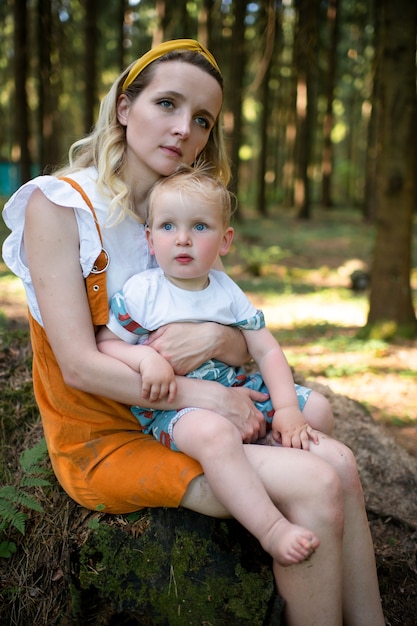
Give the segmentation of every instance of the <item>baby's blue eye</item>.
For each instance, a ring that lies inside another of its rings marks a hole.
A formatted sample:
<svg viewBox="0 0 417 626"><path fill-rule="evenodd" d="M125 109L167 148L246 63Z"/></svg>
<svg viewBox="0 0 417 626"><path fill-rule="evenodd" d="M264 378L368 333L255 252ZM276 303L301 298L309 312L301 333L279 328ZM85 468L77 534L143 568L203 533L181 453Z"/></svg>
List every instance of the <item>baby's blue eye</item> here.
<svg viewBox="0 0 417 626"><path fill-rule="evenodd" d="M198 231L202 231L206 229L206 225L202 223L199 223L195 225L195 229Z"/></svg>
<svg viewBox="0 0 417 626"><path fill-rule="evenodd" d="M165 223L165 225L164 223L162 227L163 229L163 230L167 231L171 231L173 227L172 223Z"/></svg>

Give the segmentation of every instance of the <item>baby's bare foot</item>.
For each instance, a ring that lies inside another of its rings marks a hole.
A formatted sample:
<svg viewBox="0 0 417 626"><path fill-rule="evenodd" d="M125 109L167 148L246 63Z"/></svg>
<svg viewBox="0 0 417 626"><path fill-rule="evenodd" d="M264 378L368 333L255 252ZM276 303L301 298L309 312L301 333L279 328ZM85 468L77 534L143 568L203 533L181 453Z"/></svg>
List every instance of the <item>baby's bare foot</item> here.
<svg viewBox="0 0 417 626"><path fill-rule="evenodd" d="M291 523L283 517L273 525L262 543L264 547L279 564L283 566L290 566L301 562L309 558L315 551L319 545L319 541L315 534L304 528Z"/></svg>

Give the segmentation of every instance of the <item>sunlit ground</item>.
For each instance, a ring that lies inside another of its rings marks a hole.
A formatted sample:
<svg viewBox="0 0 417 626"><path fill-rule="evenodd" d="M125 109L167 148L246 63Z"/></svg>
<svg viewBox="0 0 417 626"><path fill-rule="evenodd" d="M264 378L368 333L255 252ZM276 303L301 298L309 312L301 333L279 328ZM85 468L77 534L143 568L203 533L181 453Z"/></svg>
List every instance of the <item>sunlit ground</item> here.
<svg viewBox="0 0 417 626"><path fill-rule="evenodd" d="M409 451L417 455L417 346L412 340L391 343L381 340L358 340L355 333L366 323L368 307L366 298L362 297L352 301L342 302L336 298L323 300L319 293L312 296L283 296L265 299L254 293L250 299L263 310L268 324L280 342L292 367L305 378L327 386L334 392L354 399L365 405L375 420L385 425Z"/></svg>
<svg viewBox="0 0 417 626"><path fill-rule="evenodd" d="M21 282L18 278L8 275L5 271L5 267L4 263L0 263L0 322L6 318L17 324L24 324L27 318L26 311L26 301L24 289Z"/></svg>

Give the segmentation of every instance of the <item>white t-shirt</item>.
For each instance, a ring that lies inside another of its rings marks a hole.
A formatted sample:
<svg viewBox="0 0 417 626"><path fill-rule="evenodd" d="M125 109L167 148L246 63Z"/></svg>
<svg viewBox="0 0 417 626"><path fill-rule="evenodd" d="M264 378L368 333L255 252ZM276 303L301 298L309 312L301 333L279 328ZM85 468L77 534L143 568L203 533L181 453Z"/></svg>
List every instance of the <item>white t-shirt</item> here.
<svg viewBox="0 0 417 626"><path fill-rule="evenodd" d="M263 326L263 318L236 283L223 271L213 270L209 273L209 284L205 289L198 291L187 291L176 286L167 279L160 268L155 268L133 276L129 279L121 290L115 294L112 300L108 326L118 337L131 344L138 343L149 332L171 322L200 322L211 321L227 325L246 326L255 329Z"/></svg>

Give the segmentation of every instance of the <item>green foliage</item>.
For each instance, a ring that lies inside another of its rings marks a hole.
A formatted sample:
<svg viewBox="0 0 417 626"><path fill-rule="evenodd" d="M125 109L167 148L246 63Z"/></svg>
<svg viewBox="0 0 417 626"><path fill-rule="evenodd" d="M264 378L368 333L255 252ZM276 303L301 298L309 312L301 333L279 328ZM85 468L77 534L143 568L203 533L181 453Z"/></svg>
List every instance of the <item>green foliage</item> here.
<svg viewBox="0 0 417 626"><path fill-rule="evenodd" d="M256 245L251 245L242 249L241 253L246 265L246 269L252 276L261 276L263 273L270 265L278 263L290 254L276 245L266 246Z"/></svg>
<svg viewBox="0 0 417 626"><path fill-rule="evenodd" d="M18 485L7 485L0 488L0 537L5 536L4 540L0 542L0 557L9 558L16 550L16 543L9 540L8 536L13 528L24 536L26 529L27 514L22 508L43 513L43 508L35 496L30 491L30 489L49 486L51 482L43 477L51 471L40 465L47 455L46 443L43 439L32 448L21 453L19 460L22 474Z"/></svg>
<svg viewBox="0 0 417 626"><path fill-rule="evenodd" d="M385 320L372 323L369 323L358 331L358 337L390 341L394 340L395 338L414 339L416 336L417 331L416 324L412 323L408 324L400 324L392 320Z"/></svg>
<svg viewBox="0 0 417 626"><path fill-rule="evenodd" d="M0 485L10 484L12 480L12 474L17 470L17 458L16 449L21 450L21 441L23 434L33 424L39 422L39 411L34 398L31 368L32 364L32 354L28 330L9 330L3 333L0 328L0 412L1 418L0 441ZM1 278L0 280L0 302L1 298Z"/></svg>

